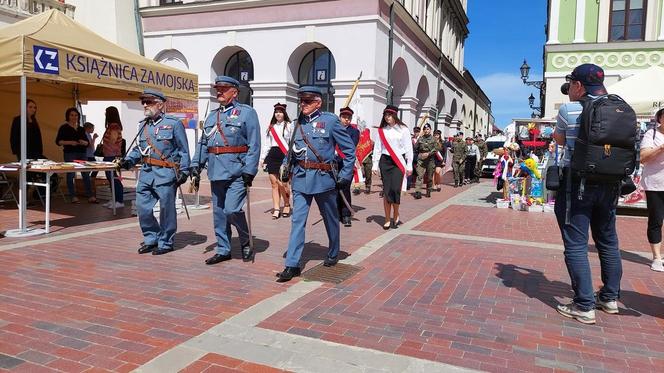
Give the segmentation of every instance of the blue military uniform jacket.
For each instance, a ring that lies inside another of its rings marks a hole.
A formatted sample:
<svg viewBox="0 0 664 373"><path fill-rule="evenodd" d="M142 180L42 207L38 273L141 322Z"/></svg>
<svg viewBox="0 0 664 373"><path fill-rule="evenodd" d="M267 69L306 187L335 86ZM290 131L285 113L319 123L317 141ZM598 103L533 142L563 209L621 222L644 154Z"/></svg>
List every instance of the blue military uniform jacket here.
<svg viewBox="0 0 664 373"><path fill-rule="evenodd" d="M206 119L202 135L192 161L192 167L202 168L208 162L208 179L212 181L227 180L240 176L244 173L253 175L257 174L261 148L261 139L260 126L256 112L252 107L234 101L233 103L212 111ZM248 152L242 153L208 154L208 147L243 146L248 146ZM220 133L219 128L223 133L223 137Z"/></svg>
<svg viewBox="0 0 664 373"><path fill-rule="evenodd" d="M137 146L132 149L125 158L129 160L134 164L139 163L145 157L149 157L174 163L179 165L179 172L189 173L190 158L187 139L185 130L180 120L174 116L163 114L158 119L154 120L148 118L141 122L142 130ZM176 172L173 168L153 166L145 163L142 166L139 181L148 184L162 185L174 182L176 179ZM163 160L160 156L159 153L164 156Z"/></svg>
<svg viewBox="0 0 664 373"><path fill-rule="evenodd" d="M342 167L338 171L338 177L342 179L351 180L353 173L353 167L355 160L355 147L347 131L341 124L337 116L331 113L316 111L309 116L301 115L294 127L294 141L292 163L293 168L292 181L292 190L307 194L315 194L332 190L337 186L332 172L312 169L305 169L299 165L299 161L320 162L331 164L335 163L335 149L337 144L345 156ZM303 140L302 133L306 135L311 144L322 158L320 161Z"/></svg>

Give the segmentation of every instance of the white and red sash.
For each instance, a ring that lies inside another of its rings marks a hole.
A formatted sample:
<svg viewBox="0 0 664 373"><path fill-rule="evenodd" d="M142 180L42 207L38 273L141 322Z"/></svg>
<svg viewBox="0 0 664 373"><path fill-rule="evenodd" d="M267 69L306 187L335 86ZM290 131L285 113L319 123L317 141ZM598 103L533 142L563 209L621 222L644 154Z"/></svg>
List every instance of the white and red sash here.
<svg viewBox="0 0 664 373"><path fill-rule="evenodd" d="M287 149L276 132L273 126L270 126L270 132L272 136L276 142L278 146L284 155L288 154L287 153Z"/></svg>
<svg viewBox="0 0 664 373"><path fill-rule="evenodd" d="M379 127L378 130L379 136L383 145L386 149L390 155L390 156L394 162L403 174L402 186L402 190L406 190L406 165L405 167L406 162L401 155L395 153L387 139L385 135L382 127Z"/></svg>

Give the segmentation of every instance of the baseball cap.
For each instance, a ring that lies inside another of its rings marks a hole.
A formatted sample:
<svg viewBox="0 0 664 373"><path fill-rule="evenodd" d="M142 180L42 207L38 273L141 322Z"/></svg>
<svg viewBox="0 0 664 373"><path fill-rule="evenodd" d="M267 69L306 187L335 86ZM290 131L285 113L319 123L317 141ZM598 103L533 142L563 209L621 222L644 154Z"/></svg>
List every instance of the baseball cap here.
<svg viewBox="0 0 664 373"><path fill-rule="evenodd" d="M604 79L604 71L600 66L593 64L583 64L576 67L572 72L572 73L566 76L566 80L580 81L589 94L594 94L601 90L606 90L603 83Z"/></svg>

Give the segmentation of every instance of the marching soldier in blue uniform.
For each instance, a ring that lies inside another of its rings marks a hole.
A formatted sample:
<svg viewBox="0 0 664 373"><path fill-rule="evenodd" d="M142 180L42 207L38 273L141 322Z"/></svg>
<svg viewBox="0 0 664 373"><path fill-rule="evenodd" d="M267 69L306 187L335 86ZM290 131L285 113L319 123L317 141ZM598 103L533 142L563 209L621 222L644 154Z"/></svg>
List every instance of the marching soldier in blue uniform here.
<svg viewBox="0 0 664 373"><path fill-rule="evenodd" d="M189 178L190 157L185 130L178 118L165 114L163 110L166 99L163 93L147 88L140 97L144 110L145 119L141 123L138 135L138 145L132 149L120 163L120 167L128 170L138 163L142 164L136 188L136 203L139 222L145 240L138 250L139 255L150 252L154 255L159 255L174 251L173 242L177 227L177 216L175 201L177 188ZM158 200L160 204L160 214L158 223L153 214L153 208Z"/></svg>
<svg viewBox="0 0 664 373"><path fill-rule="evenodd" d="M247 198L247 192L257 172L261 148L260 127L256 111L251 107L240 103L236 100L239 90L239 81L227 76L218 76L214 82L220 107L212 111L206 119L202 135L192 162L192 177L197 184L200 179L200 171L207 163L209 179L211 183L214 228L217 241L216 253L204 262L210 266L231 259L231 225L236 226L241 244L243 261L251 260L254 251L250 244L250 232L243 207Z"/></svg>
<svg viewBox="0 0 664 373"><path fill-rule="evenodd" d="M337 197L337 201L339 213L341 219L341 223L346 227L352 226L352 221L351 212L348 205L346 207L346 202L350 205L351 203L351 198L350 183L349 185L340 190ZM352 141L354 148L356 148L359 141L360 133L358 129L351 124L351 122L354 111L348 107L340 109L339 119L342 126L349 135ZM336 150L337 154L336 158L338 165L338 169L342 169L344 157L338 146ZM344 201L342 195L345 197L346 201Z"/></svg>
<svg viewBox="0 0 664 373"><path fill-rule="evenodd" d="M304 247L306 222L312 200L315 199L322 216L329 240L329 248L327 257L324 262L324 266L332 266L337 263L340 250L340 230L337 206L337 191L351 184L356 149L350 137L336 115L332 113L319 111L322 104L322 92L318 87L304 86L297 91L301 113L294 128L291 154L285 158L283 167L289 170L292 166L292 179L293 203L292 224L284 270L277 274L278 282L285 282L300 275L300 259ZM342 169L336 169L335 150L337 145L344 156ZM287 179L289 172L280 172L282 180Z"/></svg>

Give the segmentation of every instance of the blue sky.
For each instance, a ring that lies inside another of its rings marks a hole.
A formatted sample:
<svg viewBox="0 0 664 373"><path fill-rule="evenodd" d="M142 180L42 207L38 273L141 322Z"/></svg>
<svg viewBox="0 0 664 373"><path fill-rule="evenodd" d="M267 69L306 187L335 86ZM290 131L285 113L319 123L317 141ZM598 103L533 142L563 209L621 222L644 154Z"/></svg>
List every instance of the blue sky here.
<svg viewBox="0 0 664 373"><path fill-rule="evenodd" d="M529 80L542 80L542 65L543 47L546 40L545 32L547 0L528 1L520 0L468 0L469 33L465 46L465 66L473 75L492 102L492 111L497 125L501 128L510 123L512 118L530 117L532 111L528 106L528 98L531 92L537 99L539 93L535 87L525 86L520 79L519 69L525 57L531 67ZM539 106L539 100L536 99L535 106Z"/></svg>

